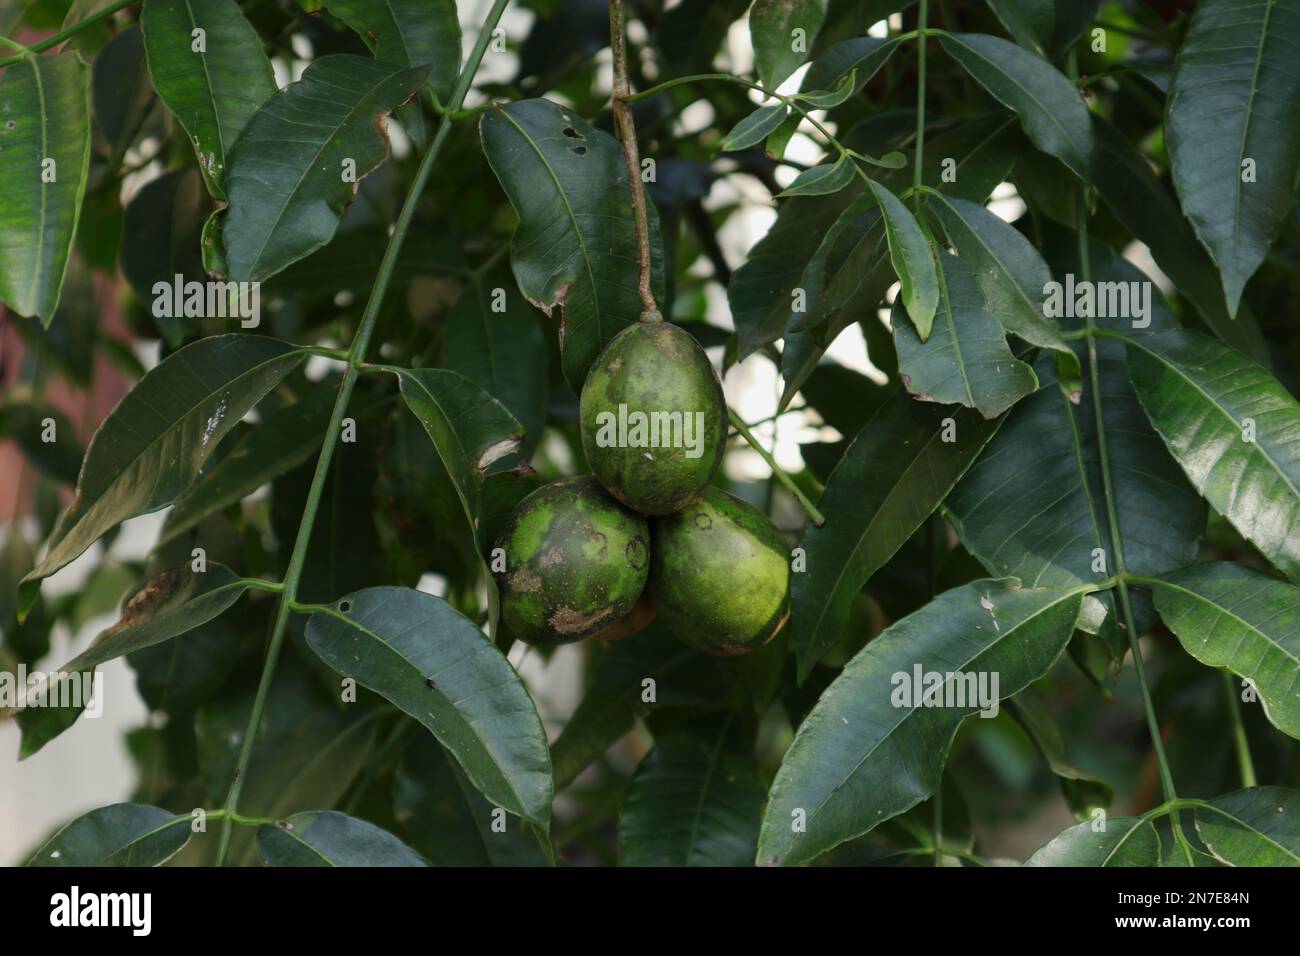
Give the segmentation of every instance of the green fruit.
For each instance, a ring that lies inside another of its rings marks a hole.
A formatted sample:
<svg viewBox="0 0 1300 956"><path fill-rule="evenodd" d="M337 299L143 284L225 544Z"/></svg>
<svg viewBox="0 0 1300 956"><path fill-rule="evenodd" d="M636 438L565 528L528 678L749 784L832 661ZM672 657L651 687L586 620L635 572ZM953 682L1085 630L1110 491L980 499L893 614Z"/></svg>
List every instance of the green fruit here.
<svg viewBox="0 0 1300 956"><path fill-rule="evenodd" d="M594 361L582 390L580 405L583 447L593 473L613 496L636 510L653 515L671 514L685 506L710 480L722 458L727 434L726 411L721 384L703 349L690 334L668 322L638 322L617 334Z"/></svg>
<svg viewBox="0 0 1300 956"><path fill-rule="evenodd" d="M564 644L590 636L628 613L641 595L648 576L648 529L646 520L609 497L594 478L588 476L552 482L529 494L515 509L495 544L505 555L494 552L491 564L499 590L502 621L513 636L533 644Z"/></svg>
<svg viewBox="0 0 1300 956"><path fill-rule="evenodd" d="M653 522L651 590L659 619L683 642L702 651L721 655L742 654L761 646L777 633L788 618L789 552L783 536L763 513L736 497L711 486L680 512Z"/></svg>

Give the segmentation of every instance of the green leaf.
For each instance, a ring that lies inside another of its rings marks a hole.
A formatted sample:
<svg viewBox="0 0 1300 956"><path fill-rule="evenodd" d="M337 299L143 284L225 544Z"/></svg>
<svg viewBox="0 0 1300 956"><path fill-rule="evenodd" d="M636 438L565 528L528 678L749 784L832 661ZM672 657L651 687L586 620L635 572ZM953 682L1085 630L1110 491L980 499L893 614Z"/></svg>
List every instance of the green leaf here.
<svg viewBox="0 0 1300 956"><path fill-rule="evenodd" d="M855 177L855 167L854 160L846 154L842 154L834 163L822 164L811 167L799 173L789 186L782 190L775 198L824 195L837 192L852 183Z"/></svg>
<svg viewBox="0 0 1300 956"><path fill-rule="evenodd" d="M903 303L921 341L928 339L938 305L939 289L934 257L929 243L915 219L903 203L887 188L872 180L868 185L882 212L885 232L892 263L900 282L899 300Z"/></svg>
<svg viewBox="0 0 1300 956"><path fill-rule="evenodd" d="M774 91L806 60L826 13L824 0L755 0L749 14L749 26L755 61L760 82L767 90Z"/></svg>
<svg viewBox="0 0 1300 956"><path fill-rule="evenodd" d="M86 451L76 495L48 538L46 554L20 585L20 613L25 613L39 591L39 581L60 569L86 550L102 534L128 518L152 512L171 503L190 486L203 463L227 432L305 357L301 349L268 337L231 334L205 338L168 356L126 395L99 428Z"/></svg>
<svg viewBox="0 0 1300 956"><path fill-rule="evenodd" d="M1165 136L1175 184L1183 207L1199 238L1219 266L1229 314L1235 315L1246 282L1259 266L1293 206L1300 163L1300 128L1293 120L1300 95L1300 74L1295 70L1296 38L1300 33L1300 0L1270 0L1260 3L1206 0L1198 8L1176 60L1167 102Z"/></svg>
<svg viewBox="0 0 1300 956"><path fill-rule="evenodd" d="M1043 387L1016 406L985 451L946 500L946 513L964 544L992 574L1016 576L1030 586L1059 586L1100 582L1115 571L1115 544L1111 538L1096 414L1090 387L1085 389L1077 406L1052 384L1054 373L1050 356L1043 355L1036 365ZM1100 338L1095 345L1113 497L1128 572L1155 575L1194 562L1205 525L1205 506L1161 446L1129 385L1123 345ZM1095 241L1089 246L1093 281L1144 281L1142 274ZM1115 658L1121 657L1129 642L1118 628L1113 596L1108 592L1097 597L1109 609L1102 630ZM1134 593L1136 626L1143 633L1153 621L1149 603ZM1171 327L1176 319L1158 301L1152 303L1151 328ZM1128 325L1128 318L1097 319L1102 328ZM1061 269L1077 272L1072 261Z"/></svg>
<svg viewBox="0 0 1300 956"><path fill-rule="evenodd" d="M382 118L414 95L428 74L427 67L409 69L340 53L313 60L299 80L278 92L254 115L229 155L225 184L231 202L222 229L230 278L241 281L266 279L331 241L343 214L355 198L358 182L386 160L389 148Z"/></svg>
<svg viewBox="0 0 1300 956"><path fill-rule="evenodd" d="M552 771L546 736L529 695L511 665L475 625L438 598L405 588L381 587L362 590L339 600L334 608L313 613L307 624L307 642L314 652L339 673L380 694L426 727L456 758L474 785L498 806L545 829L549 824L552 795Z"/></svg>
<svg viewBox="0 0 1300 956"><path fill-rule="evenodd" d="M1170 331L1128 336L1130 377L1145 413L1196 489L1276 566L1293 581L1300 581L1300 404L1262 368L1214 339L1189 331Z"/></svg>
<svg viewBox="0 0 1300 956"><path fill-rule="evenodd" d="M726 152L744 149L755 145L763 140L785 121L790 112L785 103L780 101L767 105L761 106L743 119L725 136L719 150Z"/></svg>
<svg viewBox="0 0 1300 956"><path fill-rule="evenodd" d="M38 398L24 394L17 389L10 389L5 396L5 406L0 409L0 435L14 441L22 451L25 458L48 476L70 485L75 484L80 468L83 452L72 425L58 409ZM48 434L53 440L44 440Z"/></svg>
<svg viewBox="0 0 1300 956"><path fill-rule="evenodd" d="M229 153L259 108L276 93L275 79L259 37L233 0L146 0L140 19L149 71L157 94L189 135L209 191L215 197L224 199Z"/></svg>
<svg viewBox="0 0 1300 956"><path fill-rule="evenodd" d="M192 529L209 516L240 501L267 483L307 461L320 445L333 408L335 396L328 389L314 388L298 401L273 411L240 438L230 452L205 473L177 502L168 516L159 542L167 542Z"/></svg>
<svg viewBox="0 0 1300 956"><path fill-rule="evenodd" d="M1157 179L1145 157L1128 137L1099 115L1092 115L1096 149L1092 180L1108 209L1136 238L1147 244L1157 265L1166 273L1218 337L1268 368L1269 354L1256 320L1245 310L1239 310L1235 321L1229 316L1217 270L1169 190Z"/></svg>
<svg viewBox="0 0 1300 956"><path fill-rule="evenodd" d="M1022 589L1015 581L984 579L949 591L885 630L850 661L801 724L772 785L759 842L758 861L791 866L806 862L916 805L936 790L949 749L960 723L980 709L980 703L961 706L920 705L921 692L930 693L928 682L905 693L915 671L983 676L989 696L1010 697L1047 672L1064 649L1079 615L1084 588ZM999 675L995 694L991 674ZM801 821L806 827L801 833L793 829ZM956 677L959 687L971 684Z"/></svg>
<svg viewBox="0 0 1300 956"><path fill-rule="evenodd" d="M265 866L312 867L420 867L428 865L422 858L390 833L366 821L335 811L299 812L274 825L264 824L257 829L257 850L260 859Z"/></svg>
<svg viewBox="0 0 1300 956"><path fill-rule="evenodd" d="M1064 338L1056 322L1044 314L1045 290L1052 277L1049 267L1035 248L1020 232L980 204L932 193L930 200L949 240L975 275L988 309L1000 322L1005 330L1034 345L1050 348L1065 356L1066 377L1073 383L1081 382L1080 362Z"/></svg>
<svg viewBox="0 0 1300 956"><path fill-rule="evenodd" d="M574 112L542 99L518 101L484 113L479 126L484 153L520 219L511 244L512 266L520 290L531 303L549 315L559 306L562 362L565 379L576 393L581 389L588 367L602 347L620 330L638 319L643 308L633 280L637 255L634 222L623 153L616 139L586 123ZM663 252L653 203L648 202L654 295L664 303Z"/></svg>
<svg viewBox="0 0 1300 956"><path fill-rule="evenodd" d="M849 99L855 91L855 83L856 69L850 69L848 74L831 90L821 91L814 88L808 92L801 92L794 95L796 99L818 109L830 109L843 103Z"/></svg>
<svg viewBox="0 0 1300 956"><path fill-rule="evenodd" d="M1269 721L1291 737L1300 738L1300 598L1300 589L1261 572L1228 562L1212 562L1164 573L1157 579L1142 582L1154 591L1156 608L1165 624L1176 634L1188 653L1207 666L1226 669L1253 682Z"/></svg>
<svg viewBox="0 0 1300 956"><path fill-rule="evenodd" d="M94 60L92 71L91 98L94 119L107 143L109 165L115 170L119 167L126 152L138 136L154 103L155 96L148 74L141 30L136 24L118 33Z"/></svg>
<svg viewBox="0 0 1300 956"><path fill-rule="evenodd" d="M1152 823L1137 817L1109 817L1104 819L1105 830L1095 831L1093 821L1080 823L1064 831L1032 855L1026 862L1025 866L1078 867L1154 867L1160 865L1160 839Z"/></svg>
<svg viewBox="0 0 1300 956"><path fill-rule="evenodd" d="M902 381L909 392L924 401L962 405L976 409L986 418L994 418L1039 387L1033 368L1013 357L999 321L987 310L973 274L962 261L940 249L938 279L940 300L931 338L923 343L909 322L905 322L899 302L895 304L892 322Z"/></svg>
<svg viewBox="0 0 1300 956"><path fill-rule="evenodd" d="M1103 780L1081 770L1071 761L1067 745L1048 701L1037 685L1031 685L1015 697L1012 703L1013 712L1043 756L1052 771L1058 778L1067 803L1077 819L1091 822L1093 809L1108 810L1114 799L1113 789Z"/></svg>
<svg viewBox="0 0 1300 956"><path fill-rule="evenodd" d="M155 866L164 862L178 852L189 841L191 821L190 815L177 815L157 807L132 803L121 803L93 810L67 824L33 854L27 862L28 866L88 867L93 866Z"/></svg>
<svg viewBox="0 0 1300 956"><path fill-rule="evenodd" d="M1012 42L997 37L980 34L938 33L939 39L945 50L982 86L994 97L1017 114L1026 133L1035 146L1059 159L1085 182L1089 180L1093 143L1089 113L1080 94L1068 79L1048 63Z"/></svg>
<svg viewBox="0 0 1300 956"><path fill-rule="evenodd" d="M402 370L397 372L402 395L408 407L423 426L453 481L472 534L478 538L480 492L484 476L494 463L518 450L524 438L523 428L504 406L472 381L455 372L444 369Z"/></svg>
<svg viewBox="0 0 1300 956"><path fill-rule="evenodd" d="M1097 12L1098 0L990 0L989 5L1002 23L1019 44L1050 60L1056 60L1079 36Z"/></svg>
<svg viewBox="0 0 1300 956"><path fill-rule="evenodd" d="M803 79L801 91L840 90L843 83L843 95L838 102L811 100L821 108L837 105L861 90L886 62L898 46L897 38L886 39L864 36L841 41L829 47L814 59ZM801 92L801 98L812 98Z"/></svg>
<svg viewBox="0 0 1300 956"><path fill-rule="evenodd" d="M39 317L47 328L55 314L85 194L91 147L89 111L89 70L77 52L63 55L25 57L6 69L0 81L0 300L20 315Z"/></svg>
<svg viewBox="0 0 1300 956"><path fill-rule="evenodd" d="M444 332L442 365L480 386L503 405L523 429L522 455L527 459L540 441L549 386L546 348L536 315L527 305L511 279L489 278L468 284L447 317ZM502 419L503 432L509 434L513 426Z"/></svg>
<svg viewBox="0 0 1300 956"><path fill-rule="evenodd" d="M427 82L443 104L448 102L460 68L461 34L455 0L328 0L326 5L330 12L356 31L377 59L406 67L431 66Z"/></svg>
<svg viewBox="0 0 1300 956"><path fill-rule="evenodd" d="M765 794L751 750L753 742L735 731L731 715L658 738L627 786L618 825L619 863L624 866L750 866L756 851L760 817Z"/></svg>
<svg viewBox="0 0 1300 956"><path fill-rule="evenodd" d="M421 735L412 739L405 749L393 783L393 807L395 816L415 849L436 866L544 866L546 861L532 835L515 827L494 830L493 806L473 788L460 769L435 739Z"/></svg>
<svg viewBox="0 0 1300 956"><path fill-rule="evenodd" d="M1278 787L1261 787L1242 790L1208 801L1213 809L1198 807L1195 812L1197 832L1214 858L1232 866L1300 867L1300 791Z"/></svg>
<svg viewBox="0 0 1300 956"><path fill-rule="evenodd" d="M854 598L874 573L882 567L937 508L995 432L997 425L965 410L940 408L916 402L900 391L865 424L831 474L817 506L828 519L821 528L808 523L799 542L805 556L806 570L792 574L790 631L802 682L819 659L845 635ZM950 442L943 441L950 416L953 424Z"/></svg>
<svg viewBox="0 0 1300 956"><path fill-rule="evenodd" d="M215 618L236 602L249 585L224 565L213 563L206 572L195 573L188 564L164 572L146 583L123 608L119 621L100 634L88 649L57 670L70 673L88 670L108 661L179 636Z"/></svg>

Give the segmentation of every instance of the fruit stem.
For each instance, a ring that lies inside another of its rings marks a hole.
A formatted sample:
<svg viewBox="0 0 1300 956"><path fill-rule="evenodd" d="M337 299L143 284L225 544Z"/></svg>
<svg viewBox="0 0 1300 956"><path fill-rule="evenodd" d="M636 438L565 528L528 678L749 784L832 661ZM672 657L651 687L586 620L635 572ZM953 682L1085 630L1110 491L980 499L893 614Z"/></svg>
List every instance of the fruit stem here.
<svg viewBox="0 0 1300 956"><path fill-rule="evenodd" d="M647 322L659 321L663 318L656 304L651 287L652 267L646 198L640 172L641 165L632 110L627 99L631 94L627 71L623 6L622 0L610 0L610 32L613 57L613 79L611 99L611 109L623 149L634 216L638 251L638 292L643 305L641 320Z"/></svg>
<svg viewBox="0 0 1300 956"><path fill-rule="evenodd" d="M825 518L786 472L780 468L772 456L753 434L747 425L732 409L728 408L728 417L732 425L756 452L761 456L771 469L776 478L796 499L814 524L819 527L825 524Z"/></svg>

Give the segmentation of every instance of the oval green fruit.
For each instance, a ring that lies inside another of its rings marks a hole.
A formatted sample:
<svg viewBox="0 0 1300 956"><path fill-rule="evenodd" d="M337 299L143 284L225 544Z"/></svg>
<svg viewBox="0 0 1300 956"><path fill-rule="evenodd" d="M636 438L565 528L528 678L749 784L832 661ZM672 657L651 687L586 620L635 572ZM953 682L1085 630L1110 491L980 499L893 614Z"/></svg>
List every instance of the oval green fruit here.
<svg viewBox="0 0 1300 956"><path fill-rule="evenodd" d="M608 491L626 505L646 514L665 515L679 510L708 483L721 461L727 434L726 410L721 384L703 349L689 333L665 321L636 323L617 334L594 361L581 392L580 407L583 445L591 470Z"/></svg>
<svg viewBox="0 0 1300 956"><path fill-rule="evenodd" d="M555 481L529 494L515 509L495 543L504 553L503 571L495 553L491 565L499 589L501 618L512 635L528 643L547 645L567 643L591 636L627 614L639 600L647 580L649 535L646 519L612 499L592 476Z"/></svg>
<svg viewBox="0 0 1300 956"><path fill-rule="evenodd" d="M711 486L679 512L655 521L652 532L651 591L659 619L683 642L702 651L721 655L742 654L763 645L779 631L789 616L789 552L783 536L766 516L745 501Z"/></svg>

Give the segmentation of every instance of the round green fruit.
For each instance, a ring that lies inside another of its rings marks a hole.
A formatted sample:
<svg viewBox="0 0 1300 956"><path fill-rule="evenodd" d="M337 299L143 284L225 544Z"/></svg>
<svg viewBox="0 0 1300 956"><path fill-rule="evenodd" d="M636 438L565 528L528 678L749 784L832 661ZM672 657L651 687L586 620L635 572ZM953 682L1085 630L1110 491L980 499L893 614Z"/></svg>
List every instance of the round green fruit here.
<svg viewBox="0 0 1300 956"><path fill-rule="evenodd" d="M709 482L723 456L727 432L726 411L721 384L703 349L689 333L665 321L636 323L617 334L597 357L586 378L580 401L583 447L593 473L611 494L629 507L650 515L665 515L679 510Z"/></svg>
<svg viewBox="0 0 1300 956"><path fill-rule="evenodd" d="M784 538L768 518L745 501L711 486L680 512L654 521L652 541L651 591L659 619L684 643L711 654L728 655L748 653L771 639L785 623L789 614L789 552Z"/></svg>
<svg viewBox="0 0 1300 956"><path fill-rule="evenodd" d="M495 544L505 555L494 552L492 567L499 590L501 619L511 634L527 643L548 645L567 643L593 635L627 614L636 604L646 585L649 561L647 520L612 499L592 476L555 481L531 493L518 504Z"/></svg>

